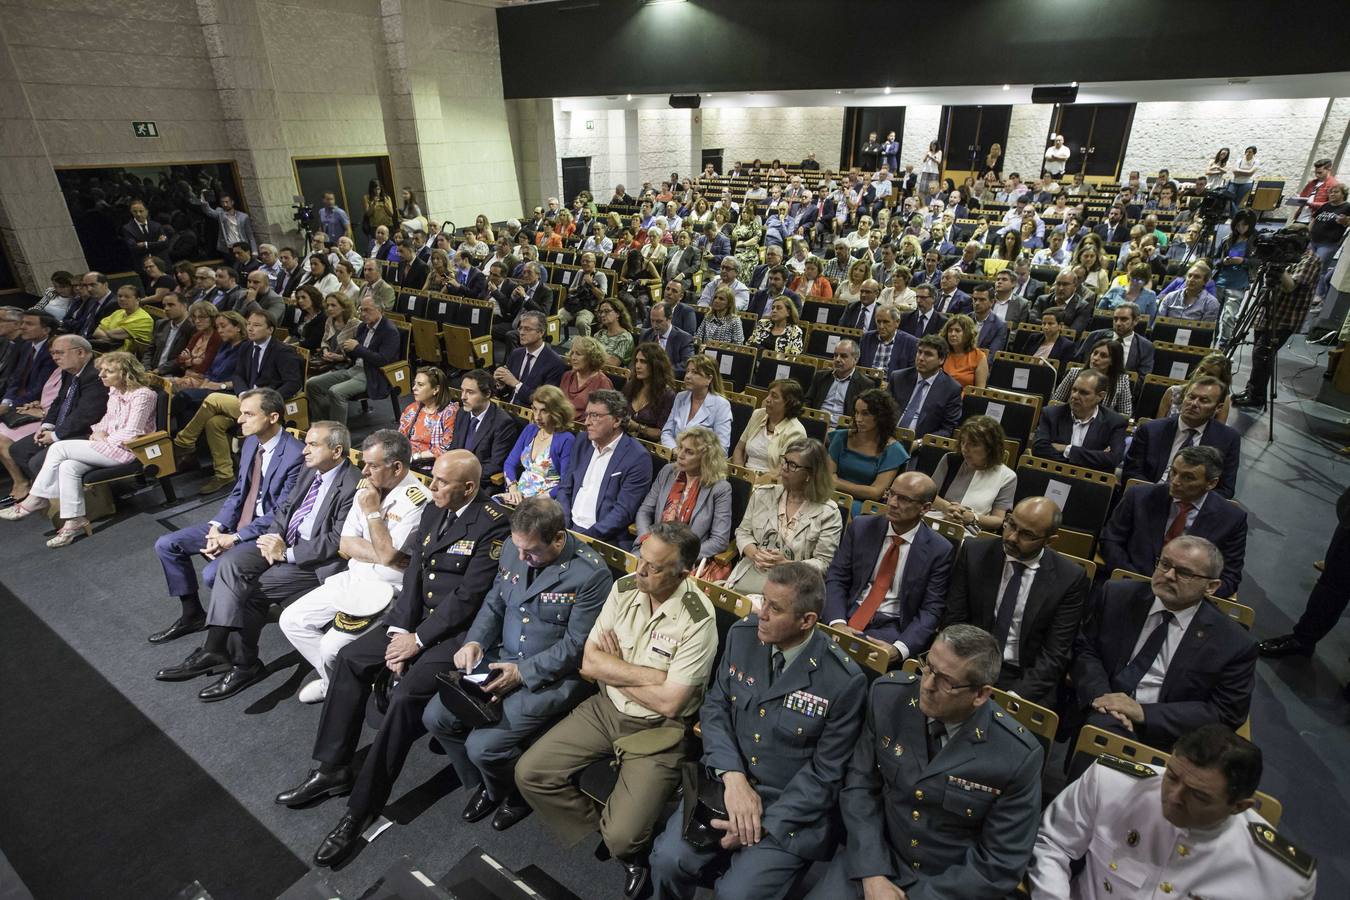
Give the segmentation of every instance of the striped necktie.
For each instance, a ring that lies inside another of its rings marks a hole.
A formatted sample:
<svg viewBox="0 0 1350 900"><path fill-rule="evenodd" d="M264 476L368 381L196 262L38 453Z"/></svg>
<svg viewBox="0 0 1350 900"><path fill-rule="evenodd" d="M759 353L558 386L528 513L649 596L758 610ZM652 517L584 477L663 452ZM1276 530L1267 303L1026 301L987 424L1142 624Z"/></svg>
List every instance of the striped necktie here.
<svg viewBox="0 0 1350 900"><path fill-rule="evenodd" d="M287 546L293 546L297 543L302 523L313 510L323 478L322 473L315 476L300 506L291 517L287 528L286 539Z"/></svg>

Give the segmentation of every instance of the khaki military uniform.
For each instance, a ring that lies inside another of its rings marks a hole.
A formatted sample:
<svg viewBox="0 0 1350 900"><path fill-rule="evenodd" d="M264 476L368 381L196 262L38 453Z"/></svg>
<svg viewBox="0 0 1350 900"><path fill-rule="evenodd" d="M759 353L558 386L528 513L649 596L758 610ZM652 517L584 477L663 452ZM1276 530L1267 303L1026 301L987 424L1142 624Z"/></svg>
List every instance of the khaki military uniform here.
<svg viewBox="0 0 1350 900"><path fill-rule="evenodd" d="M669 680L697 687L677 717L668 719L608 685L582 703L524 754L516 768L516 785L529 804L572 845L598 828L609 851L618 859L631 860L644 854L661 811L680 780L688 726L700 706L718 644L713 605L691 580L684 581L653 613L648 596L637 589L635 576L627 576L614 584L588 639L613 629L626 662L666 672ZM595 761L610 758L619 760L618 779L603 808L574 785L572 777Z"/></svg>

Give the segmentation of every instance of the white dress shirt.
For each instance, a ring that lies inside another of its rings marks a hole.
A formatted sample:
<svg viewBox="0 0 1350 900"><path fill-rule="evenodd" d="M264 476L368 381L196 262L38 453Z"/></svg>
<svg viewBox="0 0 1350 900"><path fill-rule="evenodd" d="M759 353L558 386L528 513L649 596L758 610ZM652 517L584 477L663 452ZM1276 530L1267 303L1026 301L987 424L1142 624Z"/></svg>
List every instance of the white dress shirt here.
<svg viewBox="0 0 1350 900"><path fill-rule="evenodd" d="M1141 704L1157 703L1162 685L1172 658L1176 651L1198 609L1198 602L1184 610L1174 612L1163 645L1153 663L1140 681L1134 693L1134 699ZM1149 635L1162 622L1163 602L1156 597L1140 632L1139 637L1130 656L1131 660L1138 655Z"/></svg>
<svg viewBox="0 0 1350 900"><path fill-rule="evenodd" d="M622 436L620 432L604 447L593 445L594 451L585 473L579 490L573 499L572 510L573 525L580 528L588 528L594 525L598 517L598 504L607 469L613 457L613 452Z"/></svg>
<svg viewBox="0 0 1350 900"><path fill-rule="evenodd" d="M1176 455L1191 438L1190 432L1194 432L1194 438L1193 445L1198 446L1201 442L1210 420L1195 428L1188 426L1178 416L1177 427L1177 433L1172 443L1169 453L1167 463L1159 479L1159 483L1167 481L1172 463Z"/></svg>
<svg viewBox="0 0 1350 900"><path fill-rule="evenodd" d="M909 553L922 521L903 534L896 532L893 525L888 524L885 538L867 585L863 590L861 596L866 597L879 572L885 556L894 538L898 536L904 539L899 548L896 567L891 583L877 612L898 618L901 612L900 597L900 587ZM908 659L910 655L909 647L900 641L895 641L894 645L899 649L902 659ZM829 624L847 623L847 619L838 619Z"/></svg>
<svg viewBox="0 0 1350 900"><path fill-rule="evenodd" d="M1083 446L1091 426L1097 415L1097 410L1094 410L1093 414L1085 420L1080 420L1075 416L1073 416L1072 432L1069 446L1064 451L1064 458L1069 458L1071 448Z"/></svg>
<svg viewBox="0 0 1350 900"><path fill-rule="evenodd" d="M1020 629L1033 582L1039 569L1043 553L1043 549L1031 561L1015 560L1005 557L995 602L1001 602L1013 571L1012 565L1014 561L1024 564L1026 568L1023 574L1003 652L1003 660L1019 665L1020 639ZM996 620L998 611L996 606L995 613Z"/></svg>

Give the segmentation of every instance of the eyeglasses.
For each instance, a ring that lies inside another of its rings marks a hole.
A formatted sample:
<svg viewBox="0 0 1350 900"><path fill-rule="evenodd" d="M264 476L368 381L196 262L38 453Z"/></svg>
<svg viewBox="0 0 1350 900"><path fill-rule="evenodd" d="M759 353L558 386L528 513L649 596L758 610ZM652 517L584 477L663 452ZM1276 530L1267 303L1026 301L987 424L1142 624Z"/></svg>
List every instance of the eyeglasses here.
<svg viewBox="0 0 1350 900"><path fill-rule="evenodd" d="M807 468L805 465L797 463L786 458L783 458L780 462L780 468L784 469L788 472L796 472Z"/></svg>
<svg viewBox="0 0 1350 900"><path fill-rule="evenodd" d="M1210 576L1200 573L1193 572L1179 567L1165 558L1160 558L1155 567L1156 571L1162 573L1172 572L1177 578L1200 580L1209 580Z"/></svg>
<svg viewBox="0 0 1350 900"><path fill-rule="evenodd" d="M929 654L925 652L916 658L919 673L921 677L932 677L935 685L941 692L951 694L965 689L978 688L979 684L971 683L958 684L954 682L950 676L939 672L932 667L928 661Z"/></svg>
<svg viewBox="0 0 1350 900"><path fill-rule="evenodd" d="M611 416L611 414L607 412L597 412L587 411L584 416L585 421L597 421Z"/></svg>
<svg viewBox="0 0 1350 900"><path fill-rule="evenodd" d="M1032 540L1045 540L1052 536L1051 534L1039 534L1024 528L1018 526L1009 513L1004 519L1002 525L1003 529L1012 536L1021 535Z"/></svg>
<svg viewBox="0 0 1350 900"><path fill-rule="evenodd" d="M928 499L907 496L887 489L883 494L881 498L883 503L888 503L894 500L910 504L921 505L930 502Z"/></svg>

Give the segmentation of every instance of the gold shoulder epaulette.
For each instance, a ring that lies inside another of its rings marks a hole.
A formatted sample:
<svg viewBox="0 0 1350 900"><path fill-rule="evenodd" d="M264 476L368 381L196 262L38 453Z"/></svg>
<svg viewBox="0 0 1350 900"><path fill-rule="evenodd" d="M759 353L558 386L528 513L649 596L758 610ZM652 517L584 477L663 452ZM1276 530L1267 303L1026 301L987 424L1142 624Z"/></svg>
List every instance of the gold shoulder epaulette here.
<svg viewBox="0 0 1350 900"><path fill-rule="evenodd" d="M406 490L406 498L416 507L420 507L424 505L428 498L426 494L419 485L410 485Z"/></svg>
<svg viewBox="0 0 1350 900"><path fill-rule="evenodd" d="M1157 777L1157 772L1150 766L1110 755L1104 754L1097 757L1096 763L1139 779Z"/></svg>
<svg viewBox="0 0 1350 900"><path fill-rule="evenodd" d="M616 582L616 586L619 591L626 592L637 589L636 576L631 574L621 578Z"/></svg>
<svg viewBox="0 0 1350 900"><path fill-rule="evenodd" d="M1316 858L1295 846L1282 837L1264 822L1251 822L1248 827L1254 842L1262 849L1271 854L1306 878L1311 878L1316 868Z"/></svg>

